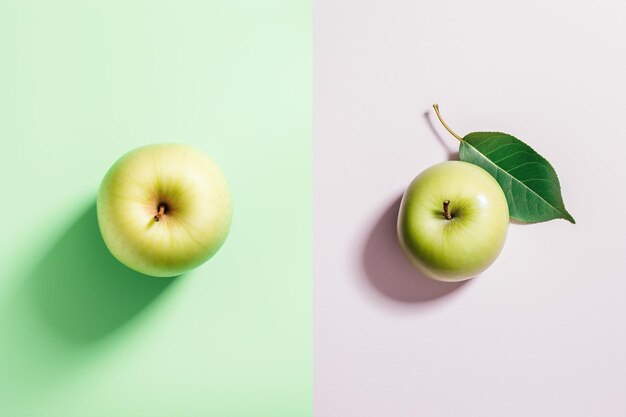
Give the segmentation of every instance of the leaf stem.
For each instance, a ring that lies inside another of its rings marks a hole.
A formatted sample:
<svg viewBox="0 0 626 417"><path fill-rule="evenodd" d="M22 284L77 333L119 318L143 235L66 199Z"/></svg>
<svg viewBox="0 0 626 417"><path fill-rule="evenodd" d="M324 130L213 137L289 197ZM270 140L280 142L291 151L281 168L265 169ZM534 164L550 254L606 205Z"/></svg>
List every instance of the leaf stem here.
<svg viewBox="0 0 626 417"><path fill-rule="evenodd" d="M462 137L455 133L446 123L443 119L440 113L438 104L436 103L432 105L438 118L441 123L447 131L460 141L463 142L463 141Z"/></svg>

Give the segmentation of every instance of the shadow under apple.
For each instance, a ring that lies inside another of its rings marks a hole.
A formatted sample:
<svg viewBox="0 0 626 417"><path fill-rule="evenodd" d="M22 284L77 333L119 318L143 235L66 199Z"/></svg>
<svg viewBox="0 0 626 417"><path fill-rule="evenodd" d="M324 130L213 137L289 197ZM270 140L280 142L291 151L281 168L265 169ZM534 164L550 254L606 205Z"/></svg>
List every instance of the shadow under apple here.
<svg viewBox="0 0 626 417"><path fill-rule="evenodd" d="M464 286L468 281L464 281L455 283L441 282L426 277L415 268L406 257L398 241L396 231L397 218L401 200L401 195L388 207L372 229L366 241L362 254L362 262L367 280L376 290L388 298L398 302L411 303L421 303L431 301L444 296Z"/></svg>
<svg viewBox="0 0 626 417"><path fill-rule="evenodd" d="M26 289L35 311L41 320L62 337L76 344L88 344L104 337L120 327L135 316L158 297L174 280L170 278L156 278L141 274L128 268L115 259L107 249L101 236L97 222L96 205L94 201L54 245L26 280Z"/></svg>

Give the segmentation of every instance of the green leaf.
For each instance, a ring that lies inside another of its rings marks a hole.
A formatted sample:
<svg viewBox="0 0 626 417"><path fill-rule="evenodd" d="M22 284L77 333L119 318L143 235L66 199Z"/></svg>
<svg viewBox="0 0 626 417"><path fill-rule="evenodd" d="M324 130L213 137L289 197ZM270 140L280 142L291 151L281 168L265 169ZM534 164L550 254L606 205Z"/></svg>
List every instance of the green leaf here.
<svg viewBox="0 0 626 417"><path fill-rule="evenodd" d="M536 223L561 218L575 223L574 219L565 208L562 198L559 181L555 171L548 161L523 142L508 134L497 132L473 132L462 138L459 151L461 160L480 166L492 175L498 182L502 188L507 199L510 217L528 223Z"/></svg>

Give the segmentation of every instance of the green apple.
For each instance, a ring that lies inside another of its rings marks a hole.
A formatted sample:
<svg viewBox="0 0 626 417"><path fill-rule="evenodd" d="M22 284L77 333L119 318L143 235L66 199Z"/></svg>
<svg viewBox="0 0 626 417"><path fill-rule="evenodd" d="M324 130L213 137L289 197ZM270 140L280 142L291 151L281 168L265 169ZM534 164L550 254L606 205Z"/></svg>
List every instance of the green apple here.
<svg viewBox="0 0 626 417"><path fill-rule="evenodd" d="M221 247L229 231L232 214L232 201L226 180L220 169L208 156L188 146L179 144L156 144L140 147L122 156L107 172L100 186L97 199L97 213L99 226L106 246L120 262L137 271L151 276L175 276L195 268L209 259Z"/></svg>
<svg viewBox="0 0 626 417"><path fill-rule="evenodd" d="M468 279L478 274L491 265L501 251L506 238L509 223L508 206L504 193L495 179L483 169L475 165L459 161L448 161L436 165L425 170L414 179L403 196L398 217L398 238L403 249L410 260L424 275L437 280L454 282Z"/></svg>

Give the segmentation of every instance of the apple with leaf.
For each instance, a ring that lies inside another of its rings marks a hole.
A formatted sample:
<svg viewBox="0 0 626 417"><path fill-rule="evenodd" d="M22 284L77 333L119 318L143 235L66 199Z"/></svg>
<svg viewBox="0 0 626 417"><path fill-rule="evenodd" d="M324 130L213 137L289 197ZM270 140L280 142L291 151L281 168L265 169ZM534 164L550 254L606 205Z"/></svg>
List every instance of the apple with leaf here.
<svg viewBox="0 0 626 417"><path fill-rule="evenodd" d="M509 134L497 132L476 132L460 137L442 119L437 103L434 109L443 126L460 142L459 153L460 161L443 162L425 170L412 181L403 196L398 217L398 239L409 260L425 275L436 280L456 282L472 278L490 266L500 253L505 241L510 218L527 223L537 223L561 218L575 224L574 219L565 208L557 175L550 163L525 143Z"/></svg>

